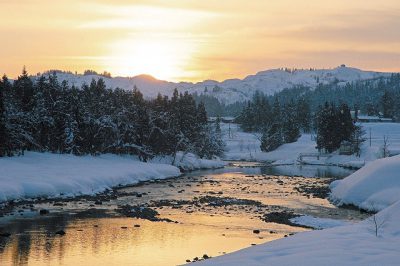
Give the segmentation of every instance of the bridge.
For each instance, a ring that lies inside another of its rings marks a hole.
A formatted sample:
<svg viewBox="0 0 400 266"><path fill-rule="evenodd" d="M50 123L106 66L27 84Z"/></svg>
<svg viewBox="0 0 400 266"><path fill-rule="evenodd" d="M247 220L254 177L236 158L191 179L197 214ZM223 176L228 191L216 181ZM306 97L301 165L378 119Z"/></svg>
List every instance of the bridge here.
<svg viewBox="0 0 400 266"><path fill-rule="evenodd" d="M301 163L303 162L303 158L317 158L317 160L320 160L321 157L326 158L332 157L331 156L330 154L314 153L300 153L297 159L298 162Z"/></svg>

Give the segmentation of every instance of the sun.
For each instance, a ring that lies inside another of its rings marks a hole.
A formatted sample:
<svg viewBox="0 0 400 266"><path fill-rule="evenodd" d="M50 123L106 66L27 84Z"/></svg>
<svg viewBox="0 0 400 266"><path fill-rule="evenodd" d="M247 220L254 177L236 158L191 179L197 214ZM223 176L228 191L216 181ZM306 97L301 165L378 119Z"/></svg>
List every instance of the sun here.
<svg viewBox="0 0 400 266"><path fill-rule="evenodd" d="M123 76L133 76L141 74L148 74L160 79L175 81L181 77L187 75L185 68L189 63L193 48L189 43L180 41L175 39L155 38L133 38L116 41L112 43L110 55L107 59L106 66L114 75Z"/></svg>

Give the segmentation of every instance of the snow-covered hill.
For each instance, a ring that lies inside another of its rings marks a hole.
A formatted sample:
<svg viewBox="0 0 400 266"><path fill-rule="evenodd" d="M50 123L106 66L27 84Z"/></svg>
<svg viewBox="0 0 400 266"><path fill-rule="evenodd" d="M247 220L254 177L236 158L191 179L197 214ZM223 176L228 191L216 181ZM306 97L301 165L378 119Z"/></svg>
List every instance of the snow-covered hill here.
<svg viewBox="0 0 400 266"><path fill-rule="evenodd" d="M135 85L141 90L145 97L153 98L159 93L166 95L171 95L175 87L182 92L187 91L190 93L194 93L211 95L217 98L222 102L227 104L239 101L245 101L250 99L256 91L260 91L266 94L270 95L280 91L286 88L291 88L297 85L302 85L314 88L319 84L328 84L334 82L339 82L339 84L360 80L375 79L381 77L389 77L391 73L365 71L349 67L342 66L332 69L310 70L301 70L287 71L280 69L276 69L258 72L257 74L248 76L243 79L230 79L220 82L212 80L206 80L198 83L182 82L177 83L160 80L148 75L141 75L133 77L123 77L107 78L95 75L78 75L62 73L57 74L60 81L65 80L74 85L79 86L85 83L89 84L93 78L96 79L103 78L108 88L114 88L133 89Z"/></svg>

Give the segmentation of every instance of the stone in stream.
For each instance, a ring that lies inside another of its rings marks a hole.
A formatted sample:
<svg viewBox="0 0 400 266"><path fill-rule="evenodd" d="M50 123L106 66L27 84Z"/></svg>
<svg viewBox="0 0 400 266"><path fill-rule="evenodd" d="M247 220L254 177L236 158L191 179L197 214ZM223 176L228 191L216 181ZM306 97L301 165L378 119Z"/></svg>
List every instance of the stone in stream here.
<svg viewBox="0 0 400 266"><path fill-rule="evenodd" d="M204 254L203 257L203 259L209 259L210 257L206 254Z"/></svg>
<svg viewBox="0 0 400 266"><path fill-rule="evenodd" d="M65 231L61 230L59 230L54 233L57 235L61 235L62 236L66 234Z"/></svg>
<svg viewBox="0 0 400 266"><path fill-rule="evenodd" d="M302 227L306 228L310 228L310 227L293 223L289 220L296 217L299 217L300 215L294 213L289 211L281 211L279 212L274 212L263 214L265 215L261 218L266 222L270 222L275 223L284 224L292 226Z"/></svg>
<svg viewBox="0 0 400 266"><path fill-rule="evenodd" d="M39 212L40 215L44 215L49 214L49 210L45 209L41 209Z"/></svg>
<svg viewBox="0 0 400 266"><path fill-rule="evenodd" d="M6 232L2 232L1 234L0 232L0 237L10 237L11 235L11 233Z"/></svg>
<svg viewBox="0 0 400 266"><path fill-rule="evenodd" d="M142 206L135 206L125 205L123 206L118 206L118 207L117 211L122 214L129 217L144 219L152 221L158 221L175 222L167 218L159 218L159 213L155 210L148 207Z"/></svg>

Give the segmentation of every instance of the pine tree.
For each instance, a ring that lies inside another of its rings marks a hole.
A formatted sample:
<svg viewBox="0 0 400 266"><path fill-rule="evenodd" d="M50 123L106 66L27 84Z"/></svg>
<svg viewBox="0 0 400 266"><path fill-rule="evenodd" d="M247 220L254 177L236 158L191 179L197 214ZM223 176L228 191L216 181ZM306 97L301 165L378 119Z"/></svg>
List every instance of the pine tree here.
<svg viewBox="0 0 400 266"><path fill-rule="evenodd" d="M343 141L351 141L355 128L351 116L349 107L345 104L342 104L340 108L336 108L333 104L329 104L326 102L324 106L318 111L317 118L317 147L319 150L324 149L330 153L338 149Z"/></svg>
<svg viewBox="0 0 400 266"><path fill-rule="evenodd" d="M4 100L5 102L4 93L4 83L7 82L7 77L3 75L3 79L0 82L0 157L7 155L9 153L8 144L8 140L6 124L6 112L5 105Z"/></svg>
<svg viewBox="0 0 400 266"><path fill-rule="evenodd" d="M310 132L311 130L311 115L310 106L308 102L303 98L301 98L297 103L296 118L297 122L302 130L305 132Z"/></svg>
<svg viewBox="0 0 400 266"><path fill-rule="evenodd" d="M0 156L9 155L16 153L23 154L24 150L47 151L61 153L72 153L76 155L90 154L95 155L108 152L120 154L133 154L145 161L156 155L176 155L178 151L189 152L199 152L205 157L210 158L214 155L220 155L223 150L223 145L220 128L209 125L204 103L197 105L193 97L187 93L180 95L176 89L171 100L160 95L153 101L148 101L144 99L142 94L136 87L132 92L119 89L108 90L103 80L94 80L88 85L83 85L82 88L71 87L64 81L60 84L55 73L32 80L25 71L12 85L5 76L0 83Z"/></svg>
<svg viewBox="0 0 400 266"><path fill-rule="evenodd" d="M284 107L285 111L282 118L282 129L283 139L285 143L291 143L297 141L297 140L300 136L300 129L296 113L296 106L292 100L291 102Z"/></svg>
<svg viewBox="0 0 400 266"><path fill-rule="evenodd" d="M261 150L266 152L273 151L284 143L280 125L278 123L274 123L270 128L265 130L262 135L260 148Z"/></svg>
<svg viewBox="0 0 400 266"><path fill-rule="evenodd" d="M386 118L392 118L394 113L394 96L386 90L385 89L384 93L381 98L381 103L383 116Z"/></svg>

